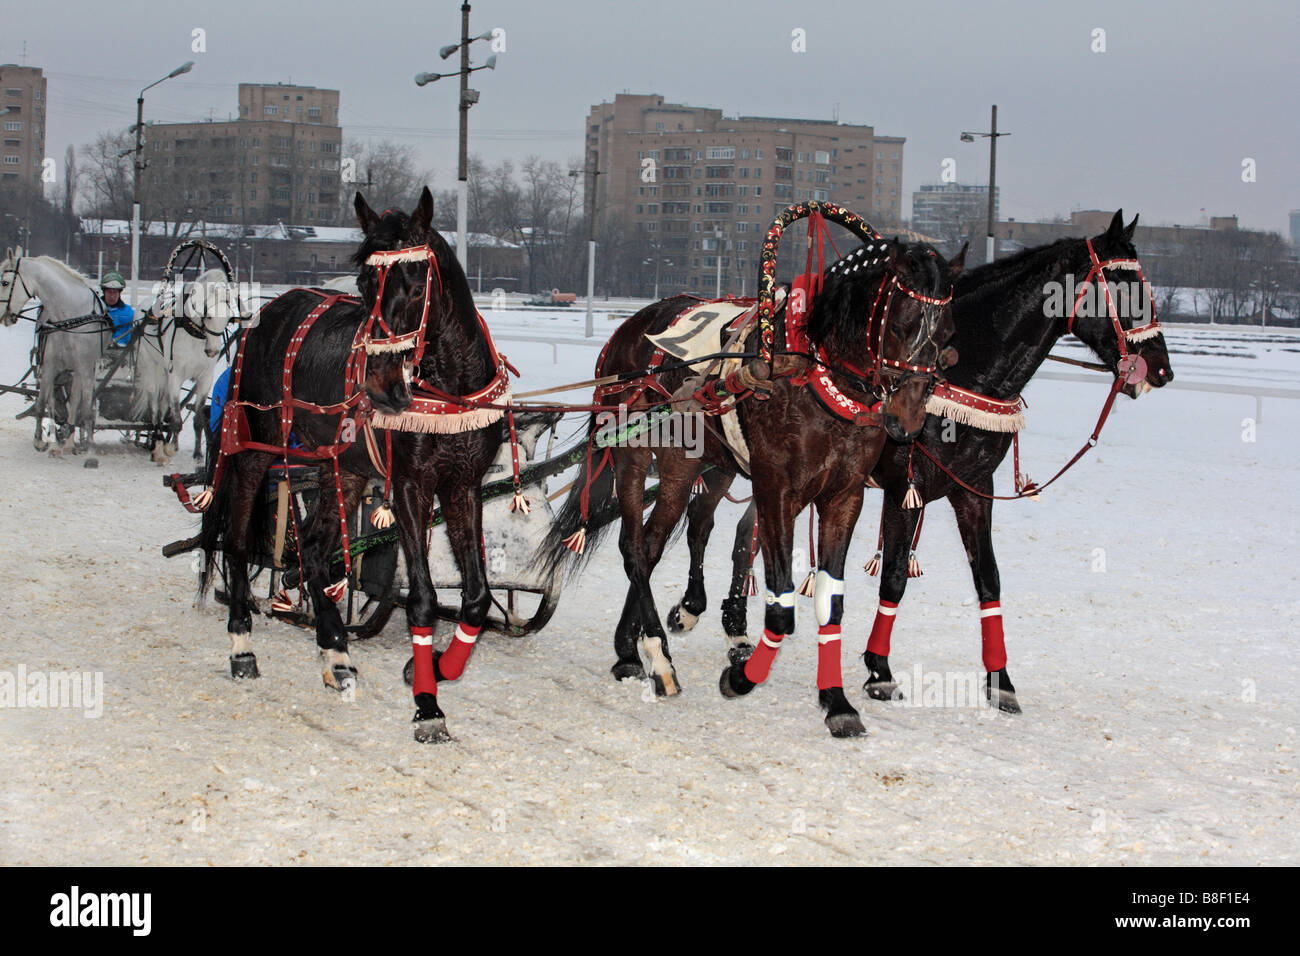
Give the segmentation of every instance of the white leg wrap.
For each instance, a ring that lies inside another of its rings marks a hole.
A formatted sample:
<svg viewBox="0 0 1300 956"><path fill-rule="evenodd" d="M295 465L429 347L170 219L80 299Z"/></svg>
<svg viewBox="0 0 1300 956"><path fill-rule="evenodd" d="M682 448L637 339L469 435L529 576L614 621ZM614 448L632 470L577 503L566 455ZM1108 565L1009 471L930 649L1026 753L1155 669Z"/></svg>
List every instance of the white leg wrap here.
<svg viewBox="0 0 1300 956"><path fill-rule="evenodd" d="M793 590L786 592L778 597L770 589L765 591L765 604L778 604L783 607L788 608L794 608L796 603L796 596Z"/></svg>
<svg viewBox="0 0 1300 956"><path fill-rule="evenodd" d="M831 576L827 571L818 570L815 580L813 601L817 622L820 627L829 624L832 610L832 597L837 596L843 596L845 592L844 582Z"/></svg>

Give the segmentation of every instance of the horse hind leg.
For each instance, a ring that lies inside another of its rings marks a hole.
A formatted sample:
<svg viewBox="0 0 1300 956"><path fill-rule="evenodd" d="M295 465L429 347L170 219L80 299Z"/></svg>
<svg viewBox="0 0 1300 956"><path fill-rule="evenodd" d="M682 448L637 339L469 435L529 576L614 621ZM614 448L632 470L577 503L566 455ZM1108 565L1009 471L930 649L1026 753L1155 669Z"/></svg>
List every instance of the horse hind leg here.
<svg viewBox="0 0 1300 956"><path fill-rule="evenodd" d="M820 565L816 573L813 600L818 626L818 656L817 679L819 705L825 712L825 723L833 738L849 738L864 736L867 732L857 711L844 694L841 664L841 625L845 591L843 577L850 539L861 509L863 491L858 485L823 504L818 503L818 520Z"/></svg>
<svg viewBox="0 0 1300 956"><path fill-rule="evenodd" d="M252 679L261 676L251 644L251 622L250 589L247 566L254 524L260 528L261 522L253 522L253 510L260 505L259 491L264 475L272 460L270 453L245 452L233 457L225 481L230 483L227 519L224 528L223 548L228 579L228 602L229 608L227 628L231 643L229 659L231 676L234 680Z"/></svg>
<svg viewBox="0 0 1300 956"><path fill-rule="evenodd" d="M305 577L304 584L315 611L317 642L322 662L322 678L324 685L339 692L349 699L354 699L357 682L357 670L350 659L346 629L335 602L346 589L346 579L331 583L330 557L341 541L338 495L332 469L322 468L318 501L304 529L302 549ZM365 485L365 478L345 472L342 476L343 515L351 515L357 506Z"/></svg>

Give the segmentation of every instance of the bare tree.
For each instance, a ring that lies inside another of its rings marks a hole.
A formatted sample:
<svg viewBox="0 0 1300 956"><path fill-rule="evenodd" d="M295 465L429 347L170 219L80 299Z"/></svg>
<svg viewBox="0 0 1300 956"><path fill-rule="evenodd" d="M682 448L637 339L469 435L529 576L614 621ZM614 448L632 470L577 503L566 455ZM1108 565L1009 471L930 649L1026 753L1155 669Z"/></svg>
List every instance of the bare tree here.
<svg viewBox="0 0 1300 956"><path fill-rule="evenodd" d="M422 188L433 183L434 175L432 170L419 167L415 148L408 144L400 144L387 140L363 143L358 140L348 140L343 147L344 160L352 160L356 176L355 182L344 184L353 187L340 190L343 222L352 223L355 217L352 207L355 191L361 191L375 208L389 206L405 209L414 204Z"/></svg>
<svg viewBox="0 0 1300 956"><path fill-rule="evenodd" d="M79 173L85 188L85 199L82 211L97 218L130 219L133 194L132 150L134 146L133 137L126 131L100 133L94 142L83 147L82 152L85 162Z"/></svg>

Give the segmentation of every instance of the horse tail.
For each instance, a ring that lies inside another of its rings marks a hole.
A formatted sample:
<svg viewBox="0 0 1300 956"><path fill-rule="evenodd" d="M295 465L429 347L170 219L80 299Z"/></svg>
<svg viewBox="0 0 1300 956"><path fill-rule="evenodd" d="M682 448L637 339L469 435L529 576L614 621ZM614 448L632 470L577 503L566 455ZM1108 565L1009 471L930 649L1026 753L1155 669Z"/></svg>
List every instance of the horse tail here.
<svg viewBox="0 0 1300 956"><path fill-rule="evenodd" d="M586 451L581 460L578 473L563 504L555 515L551 527L535 553L534 560L540 562L546 576L561 570L574 575L585 566L613 523L622 516L615 494L615 472L609 450L596 446L597 417L594 412L589 419L586 441Z"/></svg>

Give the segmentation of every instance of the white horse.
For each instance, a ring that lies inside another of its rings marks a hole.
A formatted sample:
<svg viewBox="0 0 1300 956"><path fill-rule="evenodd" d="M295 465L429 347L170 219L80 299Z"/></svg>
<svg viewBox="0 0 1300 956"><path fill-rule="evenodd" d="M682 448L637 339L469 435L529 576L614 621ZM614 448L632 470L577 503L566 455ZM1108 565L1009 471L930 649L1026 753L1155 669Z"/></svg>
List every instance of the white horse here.
<svg viewBox="0 0 1300 956"><path fill-rule="evenodd" d="M33 299L38 299L42 307L37 324L38 339L44 335L43 353L40 358L38 396L31 411L36 417L34 445L37 451L45 451L44 421L51 409L56 379L65 373L69 374L66 428L58 437L64 451L74 451L73 432L79 429L82 448L88 447L93 438L95 415L93 404L96 364L108 348L112 327L109 321L85 323L63 331L49 328L64 320L104 312L90 281L61 261L48 256L28 257L19 249L6 249L0 269L0 319L6 327L19 321L21 310Z"/></svg>
<svg viewBox="0 0 1300 956"><path fill-rule="evenodd" d="M228 324L241 318L236 286L228 282L223 269L213 268L202 273L195 281L179 287L163 287L146 316L146 328L139 340L136 363L136 396L131 413L134 420L155 422L161 437L155 441L152 458L164 464L175 453L180 429L182 390L187 381L194 381L193 397L197 406L209 392L214 376L216 361L224 346L224 333ZM202 445L196 428L194 458L202 458ZM181 304L178 315L176 304L178 298Z"/></svg>

